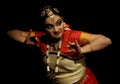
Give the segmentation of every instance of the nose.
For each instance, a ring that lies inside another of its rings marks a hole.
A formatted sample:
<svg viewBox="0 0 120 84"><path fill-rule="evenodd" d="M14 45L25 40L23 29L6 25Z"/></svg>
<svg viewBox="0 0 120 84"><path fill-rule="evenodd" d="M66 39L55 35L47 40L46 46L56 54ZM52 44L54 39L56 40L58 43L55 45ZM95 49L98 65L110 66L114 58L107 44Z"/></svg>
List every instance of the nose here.
<svg viewBox="0 0 120 84"><path fill-rule="evenodd" d="M58 31L58 27L56 26L54 26L54 31Z"/></svg>

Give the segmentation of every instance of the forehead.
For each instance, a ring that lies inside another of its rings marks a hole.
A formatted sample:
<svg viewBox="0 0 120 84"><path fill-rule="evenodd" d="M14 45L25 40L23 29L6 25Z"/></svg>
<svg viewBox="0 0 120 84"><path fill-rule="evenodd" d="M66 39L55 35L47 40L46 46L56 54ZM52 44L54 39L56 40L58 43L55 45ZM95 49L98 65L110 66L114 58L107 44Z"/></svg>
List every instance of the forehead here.
<svg viewBox="0 0 120 84"><path fill-rule="evenodd" d="M60 16L56 15L52 16L54 17L47 17L45 21L45 24L51 24L56 22L60 19L62 19Z"/></svg>

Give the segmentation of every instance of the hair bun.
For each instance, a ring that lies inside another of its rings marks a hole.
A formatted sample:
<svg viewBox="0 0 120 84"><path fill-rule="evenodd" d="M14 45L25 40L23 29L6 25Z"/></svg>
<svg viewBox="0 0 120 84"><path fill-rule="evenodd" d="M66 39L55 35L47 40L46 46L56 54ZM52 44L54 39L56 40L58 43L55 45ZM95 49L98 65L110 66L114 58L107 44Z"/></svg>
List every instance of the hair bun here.
<svg viewBox="0 0 120 84"><path fill-rule="evenodd" d="M55 14L58 14L59 12L58 8L53 8L50 6L45 6L45 8L44 6L40 15L41 17L48 16L49 17Z"/></svg>

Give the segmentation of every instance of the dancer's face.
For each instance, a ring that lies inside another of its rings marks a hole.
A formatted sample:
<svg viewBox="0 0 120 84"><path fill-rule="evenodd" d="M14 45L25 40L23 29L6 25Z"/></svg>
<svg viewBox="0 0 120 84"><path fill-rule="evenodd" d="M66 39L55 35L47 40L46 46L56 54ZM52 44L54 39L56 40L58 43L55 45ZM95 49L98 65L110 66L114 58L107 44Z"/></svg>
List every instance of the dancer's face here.
<svg viewBox="0 0 120 84"><path fill-rule="evenodd" d="M62 37L64 30L64 24L63 20L60 16L56 15L51 16L53 17L47 17L45 21L45 28L46 34L48 34L51 38L58 39Z"/></svg>

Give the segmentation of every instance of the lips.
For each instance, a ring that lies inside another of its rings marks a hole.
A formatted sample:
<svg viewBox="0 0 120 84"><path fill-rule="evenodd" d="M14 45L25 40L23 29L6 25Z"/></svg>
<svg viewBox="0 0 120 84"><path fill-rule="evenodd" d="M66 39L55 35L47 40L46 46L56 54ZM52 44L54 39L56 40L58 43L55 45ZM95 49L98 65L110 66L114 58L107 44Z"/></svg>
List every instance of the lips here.
<svg viewBox="0 0 120 84"><path fill-rule="evenodd" d="M54 35L58 35L56 36L60 35L61 32L54 32Z"/></svg>
<svg viewBox="0 0 120 84"><path fill-rule="evenodd" d="M58 32L54 35L58 35L56 36L60 35L60 32Z"/></svg>

